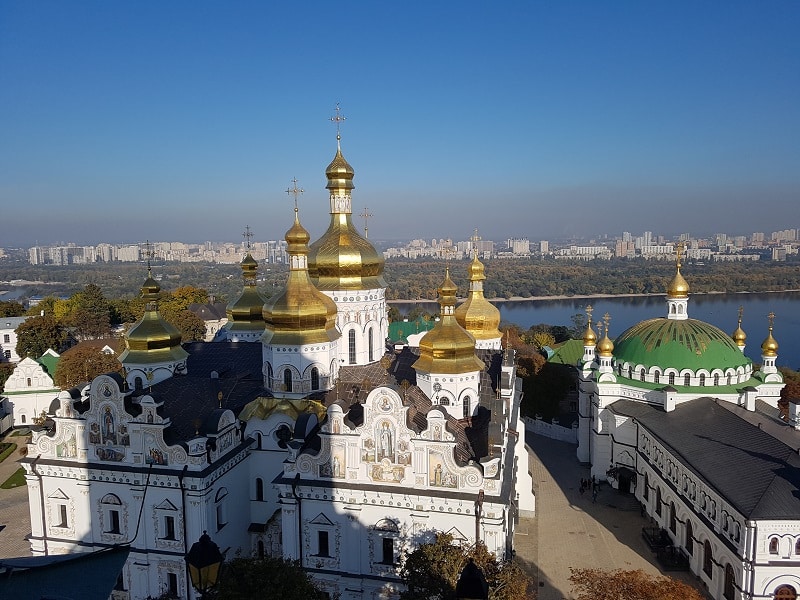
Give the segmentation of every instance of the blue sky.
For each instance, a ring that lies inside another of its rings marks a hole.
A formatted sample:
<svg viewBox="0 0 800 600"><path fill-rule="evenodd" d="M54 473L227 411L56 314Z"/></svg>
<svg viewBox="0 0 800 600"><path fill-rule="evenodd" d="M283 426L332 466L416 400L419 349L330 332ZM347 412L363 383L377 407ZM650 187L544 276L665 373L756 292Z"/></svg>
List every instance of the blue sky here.
<svg viewBox="0 0 800 600"><path fill-rule="evenodd" d="M300 200L301 220L315 238L329 222L324 170L336 151L335 127L329 120L338 101L347 119L342 126L342 151L355 170L354 213L369 207L371 239L451 237L465 240L477 226L483 238L528 237L533 240L651 230L658 234L771 231L800 225L800 2L593 1L535 2L116 2L3 0L0 11L0 247L71 240L80 243L154 240L237 241L248 224L258 240L281 238L292 221L292 200L285 192L294 176L306 191Z"/></svg>

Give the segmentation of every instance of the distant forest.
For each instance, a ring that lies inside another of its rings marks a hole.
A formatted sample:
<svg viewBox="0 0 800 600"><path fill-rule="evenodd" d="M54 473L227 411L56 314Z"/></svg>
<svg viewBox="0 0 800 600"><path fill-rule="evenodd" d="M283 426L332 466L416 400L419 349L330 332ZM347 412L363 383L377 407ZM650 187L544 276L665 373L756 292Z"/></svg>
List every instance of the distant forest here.
<svg viewBox="0 0 800 600"><path fill-rule="evenodd" d="M637 294L663 293L675 272L674 261L634 260L617 259L583 262L530 259L485 260L485 297L493 298ZM26 263L0 260L0 281L24 280L44 282L25 285L25 296L70 296L89 283L98 284L107 298L135 297L146 276L146 265L133 263L102 263L68 266L33 266ZM693 293L756 292L800 289L800 259L786 262L696 263L688 262L682 269ZM205 263L170 263L153 263L153 274L158 278L165 292L183 286L192 286L205 289L218 301L226 302L238 295L242 287L240 266ZM388 285L387 300L434 300L445 273L445 261L392 259L387 261L384 275ZM283 287L287 271L284 265L260 266L259 288L267 298ZM468 293L468 260L449 261L450 274L462 297ZM1 289L10 289L8 284L0 284Z"/></svg>

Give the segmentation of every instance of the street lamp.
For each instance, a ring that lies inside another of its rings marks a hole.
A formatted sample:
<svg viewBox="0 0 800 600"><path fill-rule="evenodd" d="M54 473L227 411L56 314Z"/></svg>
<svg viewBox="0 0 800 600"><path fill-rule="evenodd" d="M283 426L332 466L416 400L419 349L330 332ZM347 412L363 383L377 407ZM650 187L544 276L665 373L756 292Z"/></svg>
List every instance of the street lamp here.
<svg viewBox="0 0 800 600"><path fill-rule="evenodd" d="M468 562L463 569L456 584L456 598L459 600L488 600L488 584L482 571L474 562L473 558L470 557Z"/></svg>
<svg viewBox="0 0 800 600"><path fill-rule="evenodd" d="M203 599L207 597L207 593L217 584L220 569L224 558L217 545L213 542L205 530L197 542L193 544L186 557L191 583Z"/></svg>

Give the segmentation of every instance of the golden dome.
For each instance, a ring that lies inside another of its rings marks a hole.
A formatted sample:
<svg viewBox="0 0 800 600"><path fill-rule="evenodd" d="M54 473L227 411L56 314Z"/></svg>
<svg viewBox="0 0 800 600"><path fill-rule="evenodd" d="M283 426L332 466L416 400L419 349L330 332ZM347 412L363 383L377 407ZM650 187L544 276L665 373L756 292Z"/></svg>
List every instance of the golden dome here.
<svg viewBox="0 0 800 600"><path fill-rule="evenodd" d="M385 288L386 284L383 275L385 261L368 240L359 234L352 222L351 191L354 187L353 182L354 171L338 149L335 157L326 170L328 182L326 187L330 192L330 208L331 220L327 231L309 247L308 274L318 289L327 291L346 290L364 290Z"/></svg>
<svg viewBox="0 0 800 600"><path fill-rule="evenodd" d="M738 347L744 347L746 343L746 335L744 331L741 326L742 320L742 315L743 309L741 306L739 309L738 325L737 328L733 333L732 338Z"/></svg>
<svg viewBox="0 0 800 600"><path fill-rule="evenodd" d="M613 357L614 343L609 337L609 326L610 318L607 313L604 318L605 324L605 328L603 337L597 345L597 354L602 357Z"/></svg>
<svg viewBox="0 0 800 600"><path fill-rule="evenodd" d="M689 286L680 271L681 267L681 254L683 250L683 244L679 243L676 250L677 257L676 262L676 274L669 285L667 291L668 297L675 298L688 298Z"/></svg>
<svg viewBox="0 0 800 600"><path fill-rule="evenodd" d="M484 266L475 255L469 267L470 290L467 298L454 312L458 324L465 329L478 340L497 339L502 337L499 326L501 320L500 311L485 298L481 282L486 279L484 272Z"/></svg>
<svg viewBox="0 0 800 600"><path fill-rule="evenodd" d="M285 289L268 300L263 307L263 316L266 327L261 341L266 344L300 345L329 342L339 338L340 334L335 325L337 310L335 303L315 287L309 278L307 264L308 242L309 234L300 224L297 209L295 209L295 222L287 232L285 238L287 242L290 261L290 270Z"/></svg>
<svg viewBox="0 0 800 600"><path fill-rule="evenodd" d="M583 338L584 346L592 346L596 345L597 341L597 337L592 326L591 317L588 322L586 330L584 331Z"/></svg>
<svg viewBox="0 0 800 600"><path fill-rule="evenodd" d="M134 324L125 336L125 349L119 359L121 363L144 364L151 364L176 361L186 358L188 354L181 346L181 334L178 329L166 321L161 317L157 307L157 297L161 287L153 278L148 266L148 276L141 289L141 297L147 301L145 311L141 319Z"/></svg>
<svg viewBox="0 0 800 600"><path fill-rule="evenodd" d="M457 374L484 370L484 364L475 354L475 338L459 324L454 315L457 288L450 278L448 268L444 282L439 289L441 313L440 319L433 328L422 337L419 343L420 356L412 367L416 370L431 373Z"/></svg>
<svg viewBox="0 0 800 600"><path fill-rule="evenodd" d="M768 335L761 345L762 356L769 357L773 357L777 356L777 352L779 347L777 342L773 336L773 326L774 314L770 312L769 319L769 324Z"/></svg>
<svg viewBox="0 0 800 600"><path fill-rule="evenodd" d="M227 305L226 310L228 321L226 328L233 331L244 330L263 329L264 325L263 312L264 299L256 288L257 271L258 263L248 251L241 263L244 282L244 288L237 299Z"/></svg>

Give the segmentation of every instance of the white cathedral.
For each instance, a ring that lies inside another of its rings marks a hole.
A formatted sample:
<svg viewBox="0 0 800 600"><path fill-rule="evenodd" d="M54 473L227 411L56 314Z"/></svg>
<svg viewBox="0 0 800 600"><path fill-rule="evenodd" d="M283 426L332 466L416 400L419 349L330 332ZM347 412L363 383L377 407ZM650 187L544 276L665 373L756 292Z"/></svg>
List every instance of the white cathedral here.
<svg viewBox="0 0 800 600"><path fill-rule="evenodd" d="M660 556L695 573L713 599L725 600L796 600L800 586L800 411L795 403L782 415L778 405L784 380L776 367L778 345L773 335L772 314L767 336L761 346L762 365L758 369L744 353L746 337L740 323L731 336L707 323L689 318L689 287L682 274L679 246L676 274L667 289L666 316L642 321L611 341L608 314L599 338L590 320L583 337L584 353L579 365L579 410L578 459L591 465L592 476L626 493L633 492L654 525L645 535Z"/></svg>
<svg viewBox="0 0 800 600"><path fill-rule="evenodd" d="M147 312L127 333L122 375L101 375L83 388L61 393L49 408L52 426L33 435L25 462L34 555L92 551L127 543L132 548L112 598L136 600L167 593L176 598L194 598L183 557L205 530L229 558L237 552L297 559L324 590L343 599L396 598L402 588L398 573L401 554L445 531L465 545L481 541L501 559L509 557L517 512L534 508L520 413L521 391L510 352L501 349L500 312L483 297L484 266L476 258L471 262L469 298L456 308L456 288L447 271L440 289L441 318L414 348L387 344L388 327L383 258L351 222L353 170L343 156L337 134L337 153L326 171L331 216L329 229L312 244L296 210L286 237L291 266L284 290L265 301L256 290L257 262L248 254L241 263L245 289L230 306L223 341L181 345L179 333L160 317L156 300L160 288L150 274L141 289Z"/></svg>

